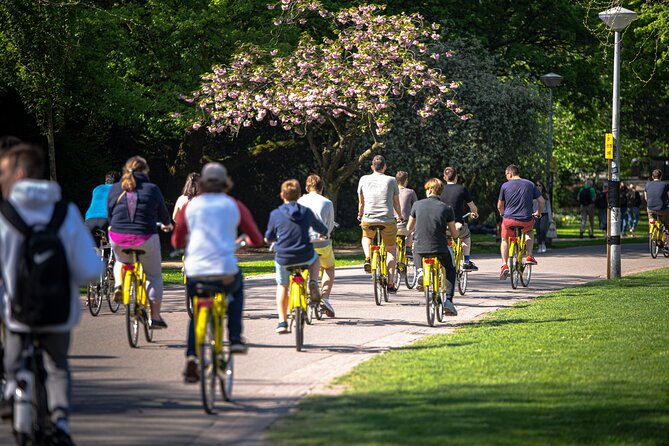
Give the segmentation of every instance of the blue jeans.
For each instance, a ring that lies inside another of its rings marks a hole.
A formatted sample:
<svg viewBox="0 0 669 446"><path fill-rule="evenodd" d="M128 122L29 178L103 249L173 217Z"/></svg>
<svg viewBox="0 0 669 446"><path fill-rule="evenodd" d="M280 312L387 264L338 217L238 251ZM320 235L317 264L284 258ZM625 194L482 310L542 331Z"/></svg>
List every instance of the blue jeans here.
<svg viewBox="0 0 669 446"><path fill-rule="evenodd" d="M220 282L204 282L217 285L222 285L225 292L228 303L227 313L229 338L232 343L240 342L242 329L242 314L244 297L243 292L243 277L240 270L236 275L234 282L228 285L224 285ZM190 319L188 331L186 356L195 356L195 350L194 319ZM202 281L187 278L186 286L189 298L192 299L195 293L195 284Z"/></svg>
<svg viewBox="0 0 669 446"><path fill-rule="evenodd" d="M640 212L640 208L638 207L634 207L632 208L628 208L628 209L630 213L630 228L635 230L638 224Z"/></svg>

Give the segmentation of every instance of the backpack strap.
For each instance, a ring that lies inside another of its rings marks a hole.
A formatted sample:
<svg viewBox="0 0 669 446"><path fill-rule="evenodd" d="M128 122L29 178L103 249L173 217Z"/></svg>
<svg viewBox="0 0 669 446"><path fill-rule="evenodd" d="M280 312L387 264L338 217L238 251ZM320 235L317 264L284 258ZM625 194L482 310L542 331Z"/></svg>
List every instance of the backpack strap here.
<svg viewBox="0 0 669 446"><path fill-rule="evenodd" d="M69 203L66 199L60 199L55 205L53 213L50 221L47 226L52 229L58 229L62 224L67 214Z"/></svg>
<svg viewBox="0 0 669 446"><path fill-rule="evenodd" d="M25 222L20 216L14 207L9 201L5 200L0 205L0 212L9 222L15 229L25 236L29 235L33 231Z"/></svg>

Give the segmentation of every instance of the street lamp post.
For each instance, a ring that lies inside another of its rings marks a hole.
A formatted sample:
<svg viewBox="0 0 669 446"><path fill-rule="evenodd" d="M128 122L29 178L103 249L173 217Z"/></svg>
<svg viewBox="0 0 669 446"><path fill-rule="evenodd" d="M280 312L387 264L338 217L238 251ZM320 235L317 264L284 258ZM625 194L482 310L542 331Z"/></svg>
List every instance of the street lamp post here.
<svg viewBox="0 0 669 446"><path fill-rule="evenodd" d="M621 32L633 21L637 19L637 13L621 7L615 7L599 13L599 17L606 25L610 29L614 31L613 93L612 118L613 151L613 159L608 162L609 197L607 223L607 279L621 278L621 231L620 186L620 145L619 134L620 112L620 68Z"/></svg>
<svg viewBox="0 0 669 446"><path fill-rule="evenodd" d="M553 146L552 139L553 119L552 108L553 110L552 101L552 89L562 84L563 77L557 74L551 72L540 77L541 80L549 90L549 109L548 132L548 151L546 159L546 184L548 188L550 201L553 203L553 177L551 173L550 166L552 158L552 150Z"/></svg>

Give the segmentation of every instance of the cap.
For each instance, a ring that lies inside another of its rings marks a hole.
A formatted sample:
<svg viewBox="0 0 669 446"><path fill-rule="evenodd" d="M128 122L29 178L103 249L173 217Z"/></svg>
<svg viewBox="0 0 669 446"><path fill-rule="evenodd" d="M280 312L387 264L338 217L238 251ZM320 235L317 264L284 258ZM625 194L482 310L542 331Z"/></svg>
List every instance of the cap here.
<svg viewBox="0 0 669 446"><path fill-rule="evenodd" d="M201 180L208 182L222 183L226 182L228 178L227 169L221 164L217 162L210 162L205 165L202 169L201 174Z"/></svg>

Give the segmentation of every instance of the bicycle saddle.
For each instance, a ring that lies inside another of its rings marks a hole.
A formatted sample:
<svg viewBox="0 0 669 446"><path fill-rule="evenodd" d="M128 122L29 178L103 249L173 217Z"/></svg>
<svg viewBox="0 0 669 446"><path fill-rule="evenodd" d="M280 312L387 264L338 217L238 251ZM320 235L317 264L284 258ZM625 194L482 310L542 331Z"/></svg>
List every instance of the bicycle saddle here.
<svg viewBox="0 0 669 446"><path fill-rule="evenodd" d="M299 274L300 273L304 270L309 268L309 265L305 264L302 264L298 265L291 265L286 267L290 272L294 274L297 273Z"/></svg>
<svg viewBox="0 0 669 446"><path fill-rule="evenodd" d="M517 226L513 225L515 226L509 226L510 229L515 230L520 230L518 229L522 230L523 228L523 226Z"/></svg>
<svg viewBox="0 0 669 446"><path fill-rule="evenodd" d="M381 225L373 225L368 227L372 230L381 230L385 229L385 226Z"/></svg>
<svg viewBox="0 0 669 446"><path fill-rule="evenodd" d="M136 255L141 255L145 254L145 251L140 249L128 248L126 248L122 250L122 252L130 255L134 253L138 254Z"/></svg>

